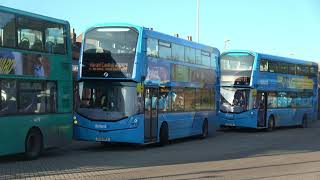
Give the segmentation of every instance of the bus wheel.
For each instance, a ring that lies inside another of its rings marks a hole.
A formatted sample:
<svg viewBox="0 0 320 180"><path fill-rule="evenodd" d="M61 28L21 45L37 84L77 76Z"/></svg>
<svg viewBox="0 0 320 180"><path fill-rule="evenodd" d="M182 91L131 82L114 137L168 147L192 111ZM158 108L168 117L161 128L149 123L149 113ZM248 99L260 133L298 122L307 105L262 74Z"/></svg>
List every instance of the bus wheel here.
<svg viewBox="0 0 320 180"><path fill-rule="evenodd" d="M203 138L203 139L208 137L208 123L207 119L205 119L202 126L202 131L201 138Z"/></svg>
<svg viewBox="0 0 320 180"><path fill-rule="evenodd" d="M161 126L160 131L160 143L158 143L162 146L167 145L169 141L168 131L168 127L167 123L163 123Z"/></svg>
<svg viewBox="0 0 320 180"><path fill-rule="evenodd" d="M269 119L268 124L267 131L273 131L275 128L275 120L273 116L270 116Z"/></svg>
<svg viewBox="0 0 320 180"><path fill-rule="evenodd" d="M302 127L300 128L307 128L308 126L308 120L306 115L304 115L300 126Z"/></svg>
<svg viewBox="0 0 320 180"><path fill-rule="evenodd" d="M28 134L25 141L25 158L29 160L32 160L38 158L42 151L43 145L43 140L41 132L37 129L31 129Z"/></svg>

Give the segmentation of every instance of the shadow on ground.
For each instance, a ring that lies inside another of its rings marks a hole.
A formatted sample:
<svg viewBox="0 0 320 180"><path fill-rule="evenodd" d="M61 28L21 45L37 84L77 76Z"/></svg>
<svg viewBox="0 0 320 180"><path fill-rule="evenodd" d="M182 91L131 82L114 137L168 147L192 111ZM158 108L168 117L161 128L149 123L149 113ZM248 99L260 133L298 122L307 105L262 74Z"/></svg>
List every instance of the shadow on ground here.
<svg viewBox="0 0 320 180"><path fill-rule="evenodd" d="M21 160L22 156L20 155L0 157L0 178L10 179L11 178L28 178L31 174L38 176L61 174L70 174L82 172L105 171L105 170L164 165L182 164L244 158L248 157L267 156L285 154L291 154L303 152L311 152L320 150L320 143L317 142L320 134L320 121L313 123L311 128L304 129L300 128L284 128L278 129L273 132L267 132L248 129L234 129L223 131L219 131L214 135L206 139L202 139L195 137L182 139L173 141L168 146L162 147L155 145L148 145L142 146L127 144L104 144L89 142L73 142L72 144L62 148L46 151L40 159L31 161L27 161ZM17 172L13 171L18 168Z"/></svg>

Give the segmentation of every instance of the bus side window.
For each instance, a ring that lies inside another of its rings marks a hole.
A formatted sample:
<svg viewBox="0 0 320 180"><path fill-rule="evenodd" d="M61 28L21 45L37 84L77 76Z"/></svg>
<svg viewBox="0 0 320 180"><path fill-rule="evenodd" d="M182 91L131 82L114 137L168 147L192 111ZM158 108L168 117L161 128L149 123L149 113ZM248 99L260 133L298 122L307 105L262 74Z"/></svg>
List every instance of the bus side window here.
<svg viewBox="0 0 320 180"><path fill-rule="evenodd" d="M268 97L268 101L267 99L268 104L268 108L277 108L277 93L273 92L269 92Z"/></svg>
<svg viewBox="0 0 320 180"><path fill-rule="evenodd" d="M159 111L161 111L166 112L171 111L171 101L170 88L168 87L160 87L159 100Z"/></svg>
<svg viewBox="0 0 320 180"><path fill-rule="evenodd" d="M42 30L43 26L43 21L36 19L28 17L18 17L18 22L17 20L18 27L17 31L18 37L18 42L19 48L28 50L30 49L36 51L43 51L43 34Z"/></svg>
<svg viewBox="0 0 320 180"><path fill-rule="evenodd" d="M294 64L289 64L289 66L288 73L294 75L296 74L296 65Z"/></svg>
<svg viewBox="0 0 320 180"><path fill-rule="evenodd" d="M289 108L295 108L296 106L296 102L295 101L296 97L296 93L292 92L288 92L290 93L287 93L287 97L288 105Z"/></svg>
<svg viewBox="0 0 320 180"><path fill-rule="evenodd" d="M66 47L65 28L61 25L47 22L45 26L46 26L45 33L45 51L51 53L61 54L65 54L66 52Z"/></svg>
<svg viewBox="0 0 320 180"><path fill-rule="evenodd" d="M296 74L299 75L303 75L304 73L302 69L302 65L296 65Z"/></svg>
<svg viewBox="0 0 320 180"><path fill-rule="evenodd" d="M184 46L172 43L172 60L184 61L185 57L184 58L185 54L185 51Z"/></svg>
<svg viewBox="0 0 320 180"><path fill-rule="evenodd" d="M274 73L278 72L278 64L276 62L270 61L268 63L268 71L272 73Z"/></svg>
<svg viewBox="0 0 320 180"><path fill-rule="evenodd" d="M171 93L172 93L173 97L172 95L172 111L174 111L179 112L184 111L184 89L182 88L173 88Z"/></svg>
<svg viewBox="0 0 320 180"><path fill-rule="evenodd" d="M44 84L40 82L31 82L25 81L27 82L20 82L19 85L19 96L20 100L19 105L19 112L24 113L44 113L45 111L45 103L46 103L45 99L44 88Z"/></svg>
<svg viewBox="0 0 320 180"><path fill-rule="evenodd" d="M158 57L158 49L159 49L158 45L158 41L157 39L149 38L147 40L147 55L151 57Z"/></svg>
<svg viewBox="0 0 320 180"><path fill-rule="evenodd" d="M1 102L0 115L12 114L17 112L17 103L16 92L17 94L16 85L16 81L12 80L2 80L1 83Z"/></svg>
<svg viewBox="0 0 320 180"><path fill-rule="evenodd" d="M195 63L195 59L196 51L194 48L188 47L186 45L185 50L185 61L191 63L195 64L193 63Z"/></svg>
<svg viewBox="0 0 320 180"><path fill-rule="evenodd" d="M50 112L51 113L56 112L56 102L57 96L56 98L57 94L56 83L54 82L48 82L46 85L46 96L47 100L45 101L47 101L46 106L46 112Z"/></svg>
<svg viewBox="0 0 320 180"><path fill-rule="evenodd" d="M278 108L287 108L288 106L287 97L287 93L285 92L278 92L277 100L278 102Z"/></svg>
<svg viewBox="0 0 320 180"><path fill-rule="evenodd" d="M9 47L15 47L16 42L15 35L15 17L13 14L5 13L0 12L0 22L1 20L0 27L0 46Z"/></svg>
<svg viewBox="0 0 320 180"><path fill-rule="evenodd" d="M172 59L172 56L171 43L162 41L159 40L159 44L158 42L159 48L159 56L160 58L169 60Z"/></svg>
<svg viewBox="0 0 320 180"><path fill-rule="evenodd" d="M260 63L260 71L265 72L269 71L268 70L268 61L266 60L261 60Z"/></svg>
<svg viewBox="0 0 320 180"><path fill-rule="evenodd" d="M185 93L185 110L188 111L195 111L196 109L196 92L195 88L186 88L184 89ZM209 97L208 99L210 99Z"/></svg>

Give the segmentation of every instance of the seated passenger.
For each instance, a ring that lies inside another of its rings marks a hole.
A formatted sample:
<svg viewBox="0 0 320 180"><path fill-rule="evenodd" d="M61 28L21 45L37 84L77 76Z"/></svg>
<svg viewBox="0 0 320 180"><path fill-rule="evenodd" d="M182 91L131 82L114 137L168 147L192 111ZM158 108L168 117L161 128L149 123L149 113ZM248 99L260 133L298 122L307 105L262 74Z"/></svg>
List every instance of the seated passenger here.
<svg viewBox="0 0 320 180"><path fill-rule="evenodd" d="M23 49L29 49L30 47L30 43L28 39L27 38L23 38L19 44L19 47Z"/></svg>
<svg viewBox="0 0 320 180"><path fill-rule="evenodd" d="M167 111L167 99L165 95L166 94L164 94L160 96L159 103L159 110Z"/></svg>
<svg viewBox="0 0 320 180"><path fill-rule="evenodd" d="M34 44L33 44L31 49L37 51L42 51L43 49L43 44L41 40L37 38L36 37Z"/></svg>

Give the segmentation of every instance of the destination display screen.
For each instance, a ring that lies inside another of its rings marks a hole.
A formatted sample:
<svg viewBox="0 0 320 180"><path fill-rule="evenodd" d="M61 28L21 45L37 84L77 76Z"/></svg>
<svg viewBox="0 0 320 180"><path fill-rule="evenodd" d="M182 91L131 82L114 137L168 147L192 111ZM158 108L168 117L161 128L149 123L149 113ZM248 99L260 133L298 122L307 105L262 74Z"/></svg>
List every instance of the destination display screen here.
<svg viewBox="0 0 320 180"><path fill-rule="evenodd" d="M132 74L134 58L134 56L130 57L116 57L117 61L113 60L115 59L111 55L101 54L87 53L83 55L82 70L82 76L85 77L95 77L116 78L131 78Z"/></svg>

